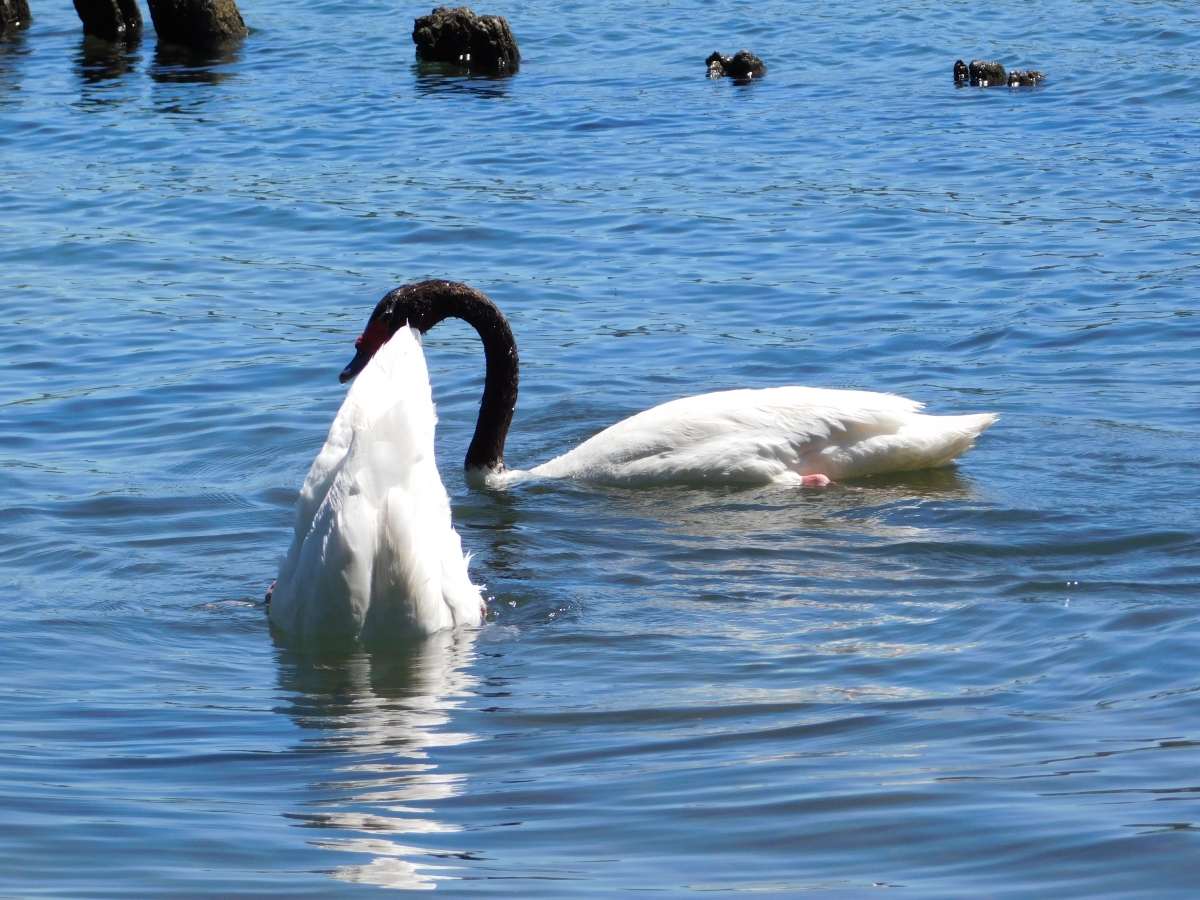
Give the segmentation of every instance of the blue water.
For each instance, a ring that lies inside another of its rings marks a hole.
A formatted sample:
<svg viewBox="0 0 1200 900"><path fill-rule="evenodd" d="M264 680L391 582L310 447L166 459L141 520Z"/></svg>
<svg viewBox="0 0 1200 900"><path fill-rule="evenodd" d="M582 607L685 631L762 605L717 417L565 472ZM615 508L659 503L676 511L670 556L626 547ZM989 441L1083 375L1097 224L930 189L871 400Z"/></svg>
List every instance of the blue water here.
<svg viewBox="0 0 1200 900"><path fill-rule="evenodd" d="M0 897L365 897L384 887L435 889L449 896L545 897L752 892L939 898L1200 896L1200 353L1200 14L1189 4L1126 0L969 3L547 3L478 8L508 16L523 54L511 79L462 78L415 64L408 31L427 5L243 0L250 38L211 60L156 49L153 33L127 53L83 39L71 4L34 0L34 26L0 42ZM532 483L499 493L468 490L460 472L482 384L482 351L466 326L439 326L425 340L440 418L437 454L474 575L494 598L488 625L390 651L296 651L270 632L260 600L290 539L293 500L345 391L336 381L372 306L392 286L430 276L458 279L487 292L508 315L520 344L523 380L507 461L524 468L653 403L707 390L793 383L902 392L941 413L998 412L1002 419L956 467L809 490L609 489ZM949 72L958 56L1049 72L1040 90L955 89ZM764 57L769 75L751 86L704 79L704 57L744 47Z"/></svg>

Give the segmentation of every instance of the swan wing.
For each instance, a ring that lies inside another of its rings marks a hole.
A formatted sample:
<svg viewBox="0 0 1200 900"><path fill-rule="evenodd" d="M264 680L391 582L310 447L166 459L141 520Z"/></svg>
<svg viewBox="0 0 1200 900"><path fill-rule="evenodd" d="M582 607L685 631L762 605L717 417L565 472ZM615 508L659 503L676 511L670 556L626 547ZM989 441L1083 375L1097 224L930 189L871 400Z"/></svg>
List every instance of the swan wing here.
<svg viewBox="0 0 1200 900"><path fill-rule="evenodd" d="M271 605L271 622L287 632L308 635L332 635L376 639L409 633L429 633L458 624L480 624L483 605L479 588L471 584L459 537L452 527L450 505L434 459L435 416L427 371L417 332L404 327L373 358L353 384L306 479L298 500L294 541L281 566Z"/></svg>
<svg viewBox="0 0 1200 900"><path fill-rule="evenodd" d="M530 471L532 475L620 483L649 483L679 481L718 483L761 483L798 480L802 475L823 474L835 479L946 464L970 448L978 434L996 420L990 415L940 417L921 414L922 404L893 394L800 387L784 387L761 390L736 390L684 398L647 410L606 429L570 452Z"/></svg>

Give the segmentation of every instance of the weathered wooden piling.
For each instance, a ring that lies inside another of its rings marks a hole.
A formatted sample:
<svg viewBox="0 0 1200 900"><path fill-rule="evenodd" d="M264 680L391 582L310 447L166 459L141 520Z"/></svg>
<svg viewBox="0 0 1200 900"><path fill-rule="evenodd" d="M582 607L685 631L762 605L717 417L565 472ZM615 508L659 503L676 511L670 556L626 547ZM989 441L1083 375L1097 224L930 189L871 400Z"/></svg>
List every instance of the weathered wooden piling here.
<svg viewBox="0 0 1200 900"><path fill-rule="evenodd" d="M84 33L113 42L132 42L140 39L143 28L143 19L136 0L74 0L74 5L83 25Z"/></svg>
<svg viewBox="0 0 1200 900"><path fill-rule="evenodd" d="M244 37L248 30L234 0L147 0L152 20L160 42L196 48L204 48L230 40Z"/></svg>
<svg viewBox="0 0 1200 900"><path fill-rule="evenodd" d="M0 0L0 31L10 29L27 28L32 20L32 16L27 0Z"/></svg>
<svg viewBox="0 0 1200 900"><path fill-rule="evenodd" d="M419 58L426 61L447 62L475 71L490 74L510 74L518 69L520 58L519 49L506 19L501 16L478 16L468 7L437 7L430 15L417 18L414 25L413 38Z"/></svg>

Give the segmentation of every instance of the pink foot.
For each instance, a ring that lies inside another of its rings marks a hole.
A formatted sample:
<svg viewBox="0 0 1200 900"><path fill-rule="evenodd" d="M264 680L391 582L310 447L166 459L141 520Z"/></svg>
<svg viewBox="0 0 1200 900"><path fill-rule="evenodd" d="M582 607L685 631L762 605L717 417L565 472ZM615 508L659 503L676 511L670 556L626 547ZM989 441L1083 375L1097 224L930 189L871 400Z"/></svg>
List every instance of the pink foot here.
<svg viewBox="0 0 1200 900"><path fill-rule="evenodd" d="M832 482L828 477L822 474L806 475L801 477L801 485L808 487L823 487L828 485Z"/></svg>

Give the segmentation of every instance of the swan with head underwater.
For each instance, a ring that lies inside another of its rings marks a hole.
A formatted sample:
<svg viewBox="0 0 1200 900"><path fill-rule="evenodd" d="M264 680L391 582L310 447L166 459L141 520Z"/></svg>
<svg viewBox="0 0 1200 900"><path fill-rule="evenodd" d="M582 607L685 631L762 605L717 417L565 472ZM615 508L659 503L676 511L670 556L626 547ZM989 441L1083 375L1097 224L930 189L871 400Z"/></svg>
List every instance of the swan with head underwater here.
<svg viewBox="0 0 1200 900"><path fill-rule="evenodd" d="M613 484L779 484L819 487L833 480L946 465L973 447L977 436L997 420L994 414L935 416L920 413L923 404L890 394L793 386L722 391L670 401L612 425L563 455L524 472L506 469L502 454L517 400L519 367L516 343L504 315L484 294L458 282L426 281L394 289L378 303L356 345L356 355L339 376L343 383L358 375L303 486L298 504L295 539L270 596L272 622L288 632L350 634L363 638L407 632L429 633L459 624L479 624L485 609L479 588L470 583L459 539L451 524L449 502L433 459L434 410L419 336L447 318L460 318L476 329L485 348L485 384L476 428L464 461L469 484L494 487L530 478L564 478Z"/></svg>

